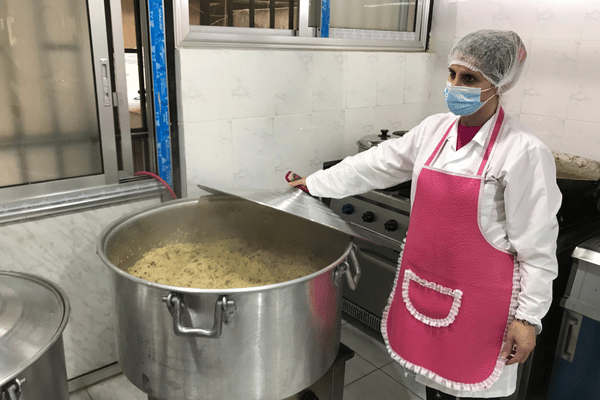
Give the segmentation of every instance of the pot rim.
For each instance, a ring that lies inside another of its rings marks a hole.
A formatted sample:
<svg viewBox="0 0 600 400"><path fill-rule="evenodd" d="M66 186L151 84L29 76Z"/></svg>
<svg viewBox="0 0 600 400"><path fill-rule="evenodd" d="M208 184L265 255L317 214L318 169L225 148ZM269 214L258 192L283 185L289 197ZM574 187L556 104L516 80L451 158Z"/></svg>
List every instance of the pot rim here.
<svg viewBox="0 0 600 400"><path fill-rule="evenodd" d="M105 251L106 243L108 238L115 229L134 218L158 209L174 205L174 204L198 202L199 199L193 199L185 198L152 205L121 217L114 221L102 230L97 241L97 253L105 265L118 275L139 284L153 288L166 291L175 291L179 293L200 294L212 294L221 295L247 293L261 292L280 289L310 280L317 276L327 272L341 264L349 254L353 246L354 241L352 236L348 236L348 244L343 254L329 265L311 274L295 279L274 284L242 288L218 289L209 289L182 287L162 284L142 279L129 274L112 263L108 258Z"/></svg>

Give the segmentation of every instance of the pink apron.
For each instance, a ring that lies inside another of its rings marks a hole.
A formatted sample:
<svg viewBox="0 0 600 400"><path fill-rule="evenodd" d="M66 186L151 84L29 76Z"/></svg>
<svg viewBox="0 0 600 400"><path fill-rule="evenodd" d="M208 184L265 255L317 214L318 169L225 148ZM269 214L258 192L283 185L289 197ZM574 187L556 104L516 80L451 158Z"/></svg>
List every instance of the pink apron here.
<svg viewBox="0 0 600 400"><path fill-rule="evenodd" d="M452 389L476 391L490 387L498 378L505 363L500 354L508 321L514 318L518 288L518 270L513 255L492 246L481 233L478 216L479 197L483 187L482 175L504 119L504 111L500 108L477 175L469 176L441 171L430 167L454 124L448 130L427 161L419 174L405 247L400 260L400 267L383 319L383 335L392 357L408 368Z"/></svg>

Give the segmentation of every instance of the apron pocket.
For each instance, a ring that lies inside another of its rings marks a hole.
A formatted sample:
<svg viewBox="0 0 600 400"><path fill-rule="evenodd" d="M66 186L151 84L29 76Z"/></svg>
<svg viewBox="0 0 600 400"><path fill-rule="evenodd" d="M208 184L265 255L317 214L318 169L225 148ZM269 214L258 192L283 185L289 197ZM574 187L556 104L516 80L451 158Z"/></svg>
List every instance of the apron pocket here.
<svg viewBox="0 0 600 400"><path fill-rule="evenodd" d="M412 270L406 269L404 275L402 286L402 298L407 308L411 315L420 321L428 325L436 327L446 327L453 323L458 314L461 303L462 291L445 287L418 277Z"/></svg>

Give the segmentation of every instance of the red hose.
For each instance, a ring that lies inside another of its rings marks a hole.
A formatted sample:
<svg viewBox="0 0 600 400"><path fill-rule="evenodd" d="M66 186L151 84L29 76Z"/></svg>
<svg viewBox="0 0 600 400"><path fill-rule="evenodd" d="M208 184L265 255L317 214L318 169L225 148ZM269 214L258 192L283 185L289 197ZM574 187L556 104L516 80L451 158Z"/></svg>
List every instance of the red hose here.
<svg viewBox="0 0 600 400"><path fill-rule="evenodd" d="M157 180L165 186L173 198L173 199L177 199L177 196L173 190L166 181L165 181L159 176L151 172L145 171L139 171L134 173L135 176L144 175L150 176Z"/></svg>

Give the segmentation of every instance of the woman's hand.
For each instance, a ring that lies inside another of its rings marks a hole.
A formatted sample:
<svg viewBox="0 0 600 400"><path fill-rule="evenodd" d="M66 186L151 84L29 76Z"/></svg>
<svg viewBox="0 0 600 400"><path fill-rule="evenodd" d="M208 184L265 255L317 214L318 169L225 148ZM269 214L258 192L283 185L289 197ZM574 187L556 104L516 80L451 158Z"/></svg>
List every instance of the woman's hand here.
<svg viewBox="0 0 600 400"><path fill-rule="evenodd" d="M293 187L295 187L301 185L306 186L306 178L304 177L297 180L289 182L289 185Z"/></svg>
<svg viewBox="0 0 600 400"><path fill-rule="evenodd" d="M285 177L286 180L290 186L295 187L296 187L309 194L311 194L310 193L306 185L306 179L305 177L301 177L289 170Z"/></svg>
<svg viewBox="0 0 600 400"><path fill-rule="evenodd" d="M507 332L506 340L501 353L503 357L507 359L506 365L510 365L518 363L522 363L526 361L529 355L535 346L536 342L536 334L535 327L526 324L515 319L510 325Z"/></svg>

